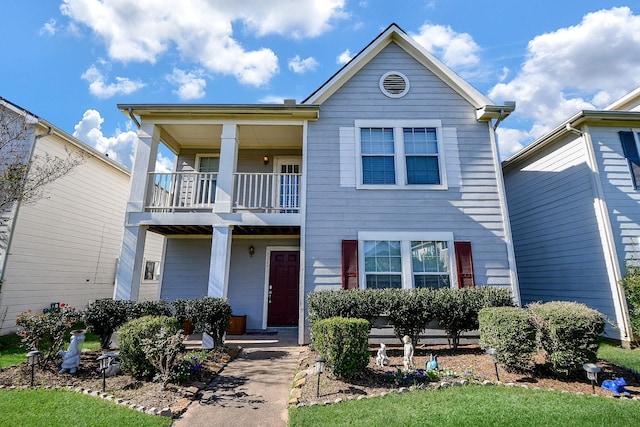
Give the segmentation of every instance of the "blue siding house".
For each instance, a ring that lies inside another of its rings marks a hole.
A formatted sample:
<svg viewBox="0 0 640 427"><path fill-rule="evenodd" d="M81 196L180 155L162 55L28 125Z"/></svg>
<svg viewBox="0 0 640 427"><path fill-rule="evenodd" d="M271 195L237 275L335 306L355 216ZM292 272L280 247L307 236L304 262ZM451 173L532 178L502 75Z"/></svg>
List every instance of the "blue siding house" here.
<svg viewBox="0 0 640 427"><path fill-rule="evenodd" d="M602 312L616 327L607 326L606 336L625 342L631 339L628 314L623 290L620 285L627 263L637 259L640 234L640 161L638 154L640 139L640 87L601 111L581 111L504 162L503 169L518 271L522 303L556 300L578 301Z"/></svg>
<svg viewBox="0 0 640 427"><path fill-rule="evenodd" d="M116 292L118 299L137 299L145 233L151 231L167 237L160 276L159 297L164 299L187 298L205 295L227 297L236 315L246 315L249 330L288 325L298 327L300 344L308 341L306 294L327 289L498 286L510 288L517 303L519 299L515 260L494 131L498 124L514 110L516 104L495 105L396 26L392 25L300 104L292 100L280 105L118 105L121 110L140 124ZM172 173L156 173L153 169L159 143L175 152L177 160Z"/></svg>

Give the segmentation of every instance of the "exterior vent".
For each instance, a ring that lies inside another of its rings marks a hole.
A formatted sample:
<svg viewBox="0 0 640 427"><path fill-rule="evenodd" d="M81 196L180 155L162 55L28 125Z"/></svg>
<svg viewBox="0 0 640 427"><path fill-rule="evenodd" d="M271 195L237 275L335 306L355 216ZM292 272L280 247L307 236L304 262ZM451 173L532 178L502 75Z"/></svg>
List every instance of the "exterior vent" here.
<svg viewBox="0 0 640 427"><path fill-rule="evenodd" d="M409 82L406 76L401 73L397 72L388 72L383 75L380 79L379 86L382 93L388 97L393 98L399 98L405 96L409 89Z"/></svg>

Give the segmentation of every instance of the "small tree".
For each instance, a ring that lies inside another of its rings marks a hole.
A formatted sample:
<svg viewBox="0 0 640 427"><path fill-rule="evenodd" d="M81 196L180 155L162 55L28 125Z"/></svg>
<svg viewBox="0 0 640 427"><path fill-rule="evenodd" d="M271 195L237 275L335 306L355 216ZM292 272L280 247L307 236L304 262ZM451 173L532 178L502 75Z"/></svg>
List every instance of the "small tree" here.
<svg viewBox="0 0 640 427"><path fill-rule="evenodd" d="M116 329L122 325L129 319L129 315L133 302L125 300L100 299L93 302L84 310L83 315L84 321L90 330L100 336L101 349L110 349L111 338Z"/></svg>
<svg viewBox="0 0 640 427"><path fill-rule="evenodd" d="M158 333L152 338L147 338L143 339L141 344L147 359L156 370L154 380L162 383L164 389L182 360L180 357L184 349L184 335L181 329L173 333L167 327L162 327Z"/></svg>

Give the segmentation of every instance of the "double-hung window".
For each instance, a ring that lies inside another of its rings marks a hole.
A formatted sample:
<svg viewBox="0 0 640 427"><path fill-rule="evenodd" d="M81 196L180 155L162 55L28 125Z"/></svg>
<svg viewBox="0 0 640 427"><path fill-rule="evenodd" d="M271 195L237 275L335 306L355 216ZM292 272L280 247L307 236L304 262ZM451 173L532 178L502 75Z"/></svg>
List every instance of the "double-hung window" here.
<svg viewBox="0 0 640 427"><path fill-rule="evenodd" d="M365 232L359 232L358 238L361 256L361 278L360 282L364 287L377 289L384 288L435 288L450 287L453 282L452 273L455 262L452 251L448 250L453 247L453 233L445 232Z"/></svg>
<svg viewBox="0 0 640 427"><path fill-rule="evenodd" d="M356 120L356 126L359 139L357 143L359 159L357 165L359 172L359 188L404 188L409 189L413 188L442 189L446 188L442 142L441 122L437 120L419 121L412 120L398 121Z"/></svg>
<svg viewBox="0 0 640 427"><path fill-rule="evenodd" d="M620 131L619 133L624 154L628 162L634 188L640 189L640 157L639 152L640 132L624 131Z"/></svg>

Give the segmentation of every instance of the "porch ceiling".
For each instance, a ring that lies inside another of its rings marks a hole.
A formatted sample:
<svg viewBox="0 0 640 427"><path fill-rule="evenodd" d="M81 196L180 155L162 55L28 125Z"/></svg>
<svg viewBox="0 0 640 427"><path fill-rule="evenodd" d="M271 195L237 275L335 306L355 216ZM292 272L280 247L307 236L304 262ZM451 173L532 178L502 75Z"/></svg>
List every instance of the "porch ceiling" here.
<svg viewBox="0 0 640 427"><path fill-rule="evenodd" d="M233 227L233 235L239 236L252 235L289 235L294 236L300 234L300 226L257 226L237 225ZM214 227L205 225L150 225L148 231L167 236L186 235L211 235Z"/></svg>

